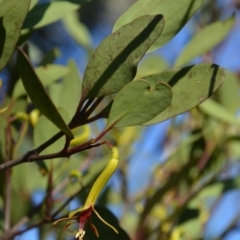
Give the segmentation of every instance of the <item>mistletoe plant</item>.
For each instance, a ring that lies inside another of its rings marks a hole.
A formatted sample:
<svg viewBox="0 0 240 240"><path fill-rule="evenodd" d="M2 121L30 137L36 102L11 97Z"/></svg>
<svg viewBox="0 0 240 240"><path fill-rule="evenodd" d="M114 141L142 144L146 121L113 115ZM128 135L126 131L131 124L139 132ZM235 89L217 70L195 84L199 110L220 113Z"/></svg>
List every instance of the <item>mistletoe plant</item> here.
<svg viewBox="0 0 240 240"><path fill-rule="evenodd" d="M2 0L0 4L0 38L0 70L7 68L12 70L11 76L16 79L20 78L12 88L12 92L5 98L0 109L1 133L0 140L1 144L0 165L2 183L1 194L3 201L3 239L9 239L23 232L21 228L29 222L24 220L11 224L11 181L12 171L21 164L26 164L29 169L33 166L31 162L35 162L43 173L48 176L47 193L45 199L38 208L34 208L28 219L37 213L41 207L45 206L44 218L37 224L30 225L27 229L58 220L59 214L73 197L79 192L75 193L65 202L60 206L56 203L51 189L58 183L53 182L53 166L48 163L47 159L64 158L64 162L72 155L106 144L105 135L114 128L157 124L189 110L199 105L212 95L222 85L225 73L224 69L213 63L198 64L176 69L161 71L161 67L155 66L152 74L144 70L139 63L146 53L159 48L171 40L202 5L203 0L180 0L173 2L169 0L139 0L118 19L111 34L106 37L93 52L89 60L81 81L76 64L71 59L67 66L52 64L57 54L53 51L45 56L37 68L32 65L28 52L30 48L25 43L33 31L62 18L69 12L70 16L86 1L77 0L53 1L51 3L37 4L37 1L23 0ZM176 61L177 68L183 66L196 56L218 44L230 31L234 22L234 16L223 22L219 22L211 27L211 31L221 29L221 34L203 46L199 46L200 51L189 56L187 53ZM94 205L87 200L83 208L70 214L70 219L76 219L84 215L88 219L90 212L95 212ZM98 135L90 137L88 124L105 119L105 127ZM128 239L125 232L117 225L111 224L114 231L109 238ZM139 225L144 224L146 217L155 204L149 203L144 210ZM24 143L30 134L33 128L34 147L26 149ZM76 238L82 239L85 233L82 222ZM49 131L54 134L47 139L41 137ZM100 185L96 183L93 187L95 195L100 190L95 188ZM84 133L80 136L74 132L82 129ZM99 235L94 225L90 224L96 235ZM85 238L89 238L87 232ZM111 173L102 186L105 184Z"/></svg>

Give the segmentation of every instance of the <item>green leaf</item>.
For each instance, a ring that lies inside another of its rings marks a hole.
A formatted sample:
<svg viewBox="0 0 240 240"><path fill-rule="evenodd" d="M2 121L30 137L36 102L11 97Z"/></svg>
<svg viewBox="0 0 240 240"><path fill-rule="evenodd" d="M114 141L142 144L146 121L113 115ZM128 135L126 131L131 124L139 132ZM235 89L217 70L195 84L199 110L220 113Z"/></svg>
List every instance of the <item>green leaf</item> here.
<svg viewBox="0 0 240 240"><path fill-rule="evenodd" d="M168 65L166 61L162 58L159 56L148 56L148 57L143 59L140 63L137 69L137 74L135 78L135 79L139 79L144 77L145 76L153 74L160 73L163 71L168 69Z"/></svg>
<svg viewBox="0 0 240 240"><path fill-rule="evenodd" d="M80 3L73 3L66 1L60 1L58 2L54 2L41 4L37 5L31 10L27 16L23 26L23 29L32 28L36 29L45 26L58 20L66 16L66 14L70 13L80 8Z"/></svg>
<svg viewBox="0 0 240 240"><path fill-rule="evenodd" d="M91 48L92 46L92 41L90 33L88 29L84 24L79 21L79 18L77 12L73 12L75 13L68 14L63 20L63 24L65 25L66 29L70 35L74 38L76 42L80 44L82 46L87 48Z"/></svg>
<svg viewBox="0 0 240 240"><path fill-rule="evenodd" d="M39 67L36 68L35 71L37 75L44 87L48 86L49 85L53 82L65 76L69 73L69 68L64 66L52 64L48 64L50 65L47 65ZM13 92L13 98L15 98L15 99L25 94L26 94L26 92L22 83L22 81L20 78L17 82Z"/></svg>
<svg viewBox="0 0 240 240"><path fill-rule="evenodd" d="M119 92L114 100L110 113L107 125L107 127L114 125L114 127L122 127L140 125L153 118L168 107L171 102L172 98L172 93L171 88L167 84L160 82L156 82L154 87L150 88L150 85L147 81L140 80L134 81L128 84L123 88Z"/></svg>
<svg viewBox="0 0 240 240"><path fill-rule="evenodd" d="M209 100L199 106L200 109L205 113L214 118L224 122L226 123L233 124L239 126L240 126L240 120L230 111L229 110L218 103L211 99L207 99Z"/></svg>
<svg viewBox="0 0 240 240"><path fill-rule="evenodd" d="M157 15L153 16L143 16L124 26L104 39L95 51L90 59L85 72L83 80L83 95L89 98L93 98L107 95L118 92L122 87L133 79L136 73L137 64L151 45L162 32L164 25L164 20L162 15Z"/></svg>
<svg viewBox="0 0 240 240"><path fill-rule="evenodd" d="M207 26L201 30L195 35L193 37L187 45L183 50L178 58L175 63L175 67L179 67L184 65L186 64L196 57L205 53L209 51L217 45L226 38L226 37L232 29L233 26L236 20L234 16L222 21L217 21Z"/></svg>
<svg viewBox="0 0 240 240"><path fill-rule="evenodd" d="M200 64L187 67L180 69L165 71L160 74L151 75L144 78L148 81L154 83L160 79L169 84L172 88L173 93L173 97L171 105L164 111L150 121L145 123L144 125L150 125L162 122L175 116L185 112L195 107L204 101L216 91L220 87L223 82L224 77L225 73L224 69L214 64Z"/></svg>
<svg viewBox="0 0 240 240"><path fill-rule="evenodd" d="M70 138L72 139L73 135L71 131L66 124L57 110L55 106L52 102L50 98L44 88L41 82L38 78L25 53L20 49L18 49L17 64L20 76L21 76L23 84L28 95L37 108L53 123L61 130Z"/></svg>
<svg viewBox="0 0 240 240"><path fill-rule="evenodd" d="M31 0L31 3L29 9L30 10L37 5L37 4L39 0Z"/></svg>
<svg viewBox="0 0 240 240"><path fill-rule="evenodd" d="M38 147L39 146L48 140L53 136L59 132L58 128L44 116L40 116L36 125L34 128L33 136L34 146L34 147ZM41 154L49 154L53 153L58 152L63 148L65 141L64 137L62 137L54 143L49 147L44 150Z"/></svg>
<svg viewBox="0 0 240 240"><path fill-rule="evenodd" d="M71 120L72 116L73 117L78 107L81 96L81 80L79 74L78 69L74 61L70 60L68 64L68 66L70 70L70 74L67 75L63 80L61 84L61 86L60 99L58 104L57 107L66 111Z"/></svg>
<svg viewBox="0 0 240 240"><path fill-rule="evenodd" d="M27 14L29 8L30 2L30 0L4 0L0 1L0 71L3 69L11 57L14 51L16 45L21 33L20 31L24 20Z"/></svg>
<svg viewBox="0 0 240 240"><path fill-rule="evenodd" d="M148 14L150 15L161 14L164 16L165 22L165 26L163 32L160 37L156 40L149 50L149 52L154 50L160 47L165 44L175 36L195 13L201 6L204 0L182 0L174 1L174 5L172 0L142 0L138 1L127 10L117 21L113 29L113 32L117 31L121 27L126 24L132 21L138 17Z"/></svg>
<svg viewBox="0 0 240 240"><path fill-rule="evenodd" d="M234 114L237 114L237 112L240 108L240 102L239 89L240 87L239 80L236 74L229 72L227 72L226 75L225 80L222 87L217 91L217 95L220 103L226 108Z"/></svg>

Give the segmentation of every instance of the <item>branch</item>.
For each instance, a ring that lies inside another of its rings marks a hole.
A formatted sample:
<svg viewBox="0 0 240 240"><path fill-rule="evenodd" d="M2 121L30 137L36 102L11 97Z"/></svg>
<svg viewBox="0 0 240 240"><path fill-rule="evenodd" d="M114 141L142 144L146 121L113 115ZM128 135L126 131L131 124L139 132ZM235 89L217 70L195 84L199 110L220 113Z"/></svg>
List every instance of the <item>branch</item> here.
<svg viewBox="0 0 240 240"><path fill-rule="evenodd" d="M69 203L75 196L81 193L81 191L85 189L87 187L81 186L81 188L76 192L69 197L56 211L52 214L50 218L43 218L36 223L34 223L30 225L24 229L23 230L19 230L19 228L25 224L41 209L45 199L43 200L41 204L40 204L27 216L26 216L18 223L11 229L7 232L5 232L1 237L0 235L0 240L7 240L11 239L16 236L24 233L31 229L42 226L44 224L50 223L54 222L56 217Z"/></svg>
<svg viewBox="0 0 240 240"><path fill-rule="evenodd" d="M65 145L61 151L57 153L46 155L39 156L40 153L45 149L55 142L65 134L61 131L56 134L44 143L38 147L30 151L29 151L22 156L16 159L12 160L10 160L0 165L0 171L2 171L25 162L31 162L40 160L51 159L57 158L68 157L75 153L85 150L86 145L87 146L95 143L107 133L111 128L108 128L103 131L97 138L93 139L92 139L81 145L75 148L74 148L67 150L68 144L69 146L69 142L67 139ZM70 129L83 125L84 121L88 122L87 121L87 119L102 100L104 98L98 98L88 110L85 114L86 114L83 118L77 114L76 113L73 119L70 123L69 125ZM88 102L85 106L91 103L92 103L92 101L88 101ZM82 110L80 114L83 114ZM89 148L93 147L89 146Z"/></svg>

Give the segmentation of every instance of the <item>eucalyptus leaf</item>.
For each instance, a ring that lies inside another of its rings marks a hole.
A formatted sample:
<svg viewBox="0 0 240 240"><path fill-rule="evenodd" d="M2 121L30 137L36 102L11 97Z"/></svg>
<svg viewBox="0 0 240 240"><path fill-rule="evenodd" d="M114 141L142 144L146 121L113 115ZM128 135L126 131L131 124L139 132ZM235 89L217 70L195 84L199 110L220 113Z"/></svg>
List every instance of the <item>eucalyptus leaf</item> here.
<svg viewBox="0 0 240 240"><path fill-rule="evenodd" d="M116 22L113 29L113 32L117 31L121 27L126 24L132 21L138 17L148 14L152 15L159 14L163 14L165 21L165 26L163 32L160 37L156 40L149 50L149 52L154 50L160 47L165 44L175 36L201 6L204 0L178 0L173 2L172 0L139 0L134 4L125 12L123 14Z"/></svg>
<svg viewBox="0 0 240 240"><path fill-rule="evenodd" d="M140 79L144 77L145 76L153 74L160 73L163 71L169 69L168 64L164 59L159 56L155 55L156 56L149 56L143 59L138 66L137 70L137 74L135 78L136 79Z"/></svg>
<svg viewBox="0 0 240 240"><path fill-rule="evenodd" d="M31 0L31 3L29 9L30 10L37 5L39 0Z"/></svg>
<svg viewBox="0 0 240 240"><path fill-rule="evenodd" d="M46 87L52 83L53 82L65 76L69 73L69 69L68 67L54 64L47 64L49 65L41 66L36 68L35 71L37 75L44 87ZM26 92L22 83L22 81L23 80L19 79L14 87L13 96L15 99L23 95L26 95Z"/></svg>
<svg viewBox="0 0 240 240"><path fill-rule="evenodd" d="M240 124L240 120L230 111L226 108L220 104L211 99L209 99L204 103L199 106L199 107L202 111L210 116L226 123L237 125L239 128Z"/></svg>
<svg viewBox="0 0 240 240"><path fill-rule="evenodd" d="M73 60L68 61L68 66L70 70L70 72L63 80L61 84L60 100L57 106L58 108L62 109L67 112L67 113L70 118L71 119L74 115L80 102L82 86L81 85L81 81L77 66Z"/></svg>
<svg viewBox="0 0 240 240"><path fill-rule="evenodd" d="M39 146L48 140L53 136L59 132L58 128L44 116L40 116L33 131L33 137L34 147L38 147ZM65 141L64 137L62 137L54 143L49 147L44 150L41 154L51 154L57 152L59 152L63 148Z"/></svg>
<svg viewBox="0 0 240 240"><path fill-rule="evenodd" d="M42 27L54 22L66 16L66 14L70 13L77 10L79 7L80 9L80 4L76 3L72 3L67 1L59 1L55 2L52 2L40 4L36 5L29 13L24 23L23 28L24 29L34 28L34 29Z"/></svg>
<svg viewBox="0 0 240 240"><path fill-rule="evenodd" d="M64 121L51 100L44 88L44 87L41 82L38 78L25 53L20 49L18 49L17 63L18 69L20 75L25 89L28 94L28 95L37 108L52 122L70 138L72 139L73 135L71 131Z"/></svg>
<svg viewBox="0 0 240 240"><path fill-rule="evenodd" d="M11 57L13 53L21 33L21 28L24 20L27 14L30 4L30 0L2 0L4 1L0 1L0 71L3 69Z"/></svg>
<svg viewBox="0 0 240 240"><path fill-rule="evenodd" d="M77 12L76 12L69 14L63 18L63 24L65 25L66 29L70 35L74 38L74 40L82 46L87 48L91 48L92 46L92 41L90 33L88 29L84 24L79 21L79 18Z"/></svg>
<svg viewBox="0 0 240 240"><path fill-rule="evenodd" d="M148 121L156 116L163 111L170 105L172 98L172 91L168 84L164 83L160 83L156 82L155 86L151 87L147 81L140 80L134 81L128 84L124 87L119 92L114 100L109 116L108 122L106 128L110 126L119 127L133 126L142 124Z"/></svg>
<svg viewBox="0 0 240 240"><path fill-rule="evenodd" d="M170 85L172 89L173 93L173 98L171 104L161 113L157 116L151 120L145 123L144 125L150 125L162 122L175 116L185 112L195 107L200 104L213 94L218 88L222 85L225 74L224 69L214 64L200 64L187 67L181 69L169 70L163 72L159 74L151 75L144 78L148 81L153 84L161 79Z"/></svg>
<svg viewBox="0 0 240 240"><path fill-rule="evenodd" d="M117 31L111 34L102 41L91 57L86 69L83 80L83 95L91 98L100 97L118 92L123 86L132 80L135 76L138 63L147 50L160 35L164 26L164 20L161 14L152 16L146 15L136 19L132 22L123 26Z"/></svg>
<svg viewBox="0 0 240 240"><path fill-rule="evenodd" d="M235 74L227 71L226 74L225 80L222 86L217 92L218 99L221 104L235 115L236 114L237 114L240 108L240 99L239 90L240 86L238 76Z"/></svg>
<svg viewBox="0 0 240 240"><path fill-rule="evenodd" d="M235 16L234 16L222 21L217 21L209 25L208 25L197 33L190 41L187 45L182 51L178 59L176 60L175 67L179 67L184 65L186 64L196 57L205 53L209 51L222 41L229 33L231 31L234 24L236 20Z"/></svg>

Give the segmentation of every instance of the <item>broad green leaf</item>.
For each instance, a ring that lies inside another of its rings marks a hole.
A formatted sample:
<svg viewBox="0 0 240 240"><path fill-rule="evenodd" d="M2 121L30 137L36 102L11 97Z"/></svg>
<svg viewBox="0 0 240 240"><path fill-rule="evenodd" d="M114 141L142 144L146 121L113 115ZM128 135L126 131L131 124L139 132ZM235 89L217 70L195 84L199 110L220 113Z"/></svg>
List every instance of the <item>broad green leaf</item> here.
<svg viewBox="0 0 240 240"><path fill-rule="evenodd" d="M57 110L55 106L52 102L50 98L44 88L44 87L41 82L38 78L25 53L20 49L18 49L17 63L18 69L20 75L25 89L28 94L28 95L37 108L52 122L70 138L72 139L73 135L71 131L66 124Z"/></svg>
<svg viewBox="0 0 240 240"><path fill-rule="evenodd" d="M227 72L226 75L225 80L222 87L217 91L217 95L220 103L226 108L234 114L238 114L237 113L240 108L240 100L239 89L240 87L239 80L236 74L229 72Z"/></svg>
<svg viewBox="0 0 240 240"><path fill-rule="evenodd" d="M47 178L43 176L39 170L39 166L38 165L34 163L30 163L31 167L27 164L23 164L18 166L18 170L17 171L13 171L12 180L13 178L13 184L12 188L16 189L17 191L21 191L24 189L25 194L26 194L30 196L34 190L40 189L44 189L46 186L47 182ZM31 168L30 172L29 168Z"/></svg>
<svg viewBox="0 0 240 240"><path fill-rule="evenodd" d="M58 106L61 96L60 97L61 93L60 95L62 89L61 82L54 82L48 86L48 91L49 95L51 98L51 99L56 107L59 109ZM65 118L64 120L66 121ZM69 116L68 117L69 119Z"/></svg>
<svg viewBox="0 0 240 240"><path fill-rule="evenodd" d="M240 126L240 121L233 113L223 106L211 99L207 99L209 100L199 106L200 109L205 113L214 118L224 122L226 123L233 124L239 126Z"/></svg>
<svg viewBox="0 0 240 240"><path fill-rule="evenodd" d="M154 56L149 56L143 59L138 66L137 71L137 73L135 79L139 79L144 77L145 76L153 74L160 73L163 71L168 69L168 65L166 61L162 58L160 56L156 56L156 55Z"/></svg>
<svg viewBox="0 0 240 240"><path fill-rule="evenodd" d="M29 9L30 10L37 5L37 4L39 0L31 0L31 3Z"/></svg>
<svg viewBox="0 0 240 240"><path fill-rule="evenodd" d="M70 68L70 73L66 76L60 84L61 84L60 97L57 105L56 106L60 109L62 109L68 113L66 114L70 117L70 121L74 115L78 107L81 96L81 80L79 74L78 69L74 61L70 60L68 64L69 70Z"/></svg>
<svg viewBox="0 0 240 240"><path fill-rule="evenodd" d="M3 69L11 57L14 51L16 45L21 33L20 31L24 20L27 14L29 8L30 2L30 0L4 0L0 2L0 71Z"/></svg>
<svg viewBox="0 0 240 240"><path fill-rule="evenodd" d="M79 18L77 12L74 12L67 15L67 16L63 18L63 24L65 25L66 29L68 32L76 41L78 43L82 46L87 48L91 48L92 47L92 43L91 36L89 31L85 25L79 21Z"/></svg>
<svg viewBox="0 0 240 240"><path fill-rule="evenodd" d="M54 2L41 4L37 5L31 10L27 16L23 26L23 29L30 28L34 28L34 29L42 27L54 22L64 17L69 13L74 11L80 8L80 4L68 2L69 1L61 1L57 2Z"/></svg>
<svg viewBox="0 0 240 240"><path fill-rule="evenodd" d="M52 123L44 116L40 116L38 121L34 129L33 135L34 147L38 147L39 146L48 140L57 133L59 132L58 128ZM65 138L63 136L49 147L44 150L41 154L49 154L53 153L58 152L63 148L65 142Z"/></svg>
<svg viewBox="0 0 240 240"><path fill-rule="evenodd" d="M182 51L179 57L176 61L175 63L175 67L179 67L185 65L189 62L196 57L205 53L209 51L221 42L229 33L232 29L233 26L235 22L235 18L234 16L222 21L217 21L207 26L201 30L195 35L193 37L187 45Z"/></svg>
<svg viewBox="0 0 240 240"><path fill-rule="evenodd" d="M195 107L204 101L209 97L220 87L223 82L224 77L225 73L224 69L214 64L200 64L187 67L180 69L165 71L159 74L151 75L144 78L151 83L152 82L154 83L160 79L170 85L172 89L173 93L173 97L171 105L164 111L150 121L145 123L144 125L150 125L162 122L175 116L185 112Z"/></svg>
<svg viewBox="0 0 240 240"><path fill-rule="evenodd" d="M132 21L138 17L148 14L150 15L161 14L164 16L165 22L165 26L163 32L160 37L156 40L149 50L152 51L160 47L165 44L175 36L187 22L195 13L201 6L204 0L180 0L176 1L168 0L140 0L130 7L117 21L113 29L113 32L117 31L121 27L126 24Z"/></svg>
<svg viewBox="0 0 240 240"><path fill-rule="evenodd" d="M49 85L53 82L65 76L69 73L69 68L64 66L52 64L48 64L50 65L47 65L39 67L36 68L35 71L38 77L42 83L44 87L48 86ZM22 95L26 94L26 92L22 83L22 81L23 80L19 79L14 89L13 96L15 99L21 96Z"/></svg>
<svg viewBox="0 0 240 240"><path fill-rule="evenodd" d="M146 15L136 19L132 22L124 26L104 39L95 51L90 59L85 72L83 80L83 93L84 97L93 98L112 94L118 92L122 87L133 79L136 73L137 64L151 45L161 33L164 26L164 20L161 14L152 16Z"/></svg>
<svg viewBox="0 0 240 240"><path fill-rule="evenodd" d="M153 118L168 107L171 102L172 98L172 92L170 87L165 83L161 83L157 82L152 88L147 81L139 80L138 81L134 81L128 84L123 88L119 92L114 100L109 116L107 127L114 125L114 127L122 127L140 125Z"/></svg>

